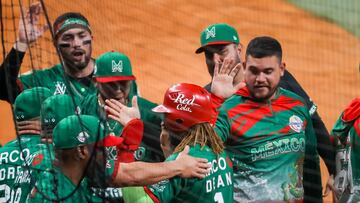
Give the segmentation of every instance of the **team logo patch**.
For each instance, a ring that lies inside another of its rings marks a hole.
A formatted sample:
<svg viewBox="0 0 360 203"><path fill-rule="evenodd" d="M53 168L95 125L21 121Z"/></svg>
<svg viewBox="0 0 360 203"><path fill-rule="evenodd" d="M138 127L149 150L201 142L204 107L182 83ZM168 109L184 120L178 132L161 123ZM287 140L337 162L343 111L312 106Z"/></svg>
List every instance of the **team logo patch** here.
<svg viewBox="0 0 360 203"><path fill-rule="evenodd" d="M192 111L191 107L198 104L195 103L195 97L193 94L192 98L186 98L186 96L180 92L176 94L176 99L175 96L174 98L175 94L171 95L170 94L170 99L173 100L174 103L177 104L176 109L182 111L192 112Z"/></svg>
<svg viewBox="0 0 360 203"><path fill-rule="evenodd" d="M211 38L215 38L216 34L216 32L215 27L213 27L209 30L210 29L206 29L206 40L208 40L211 36Z"/></svg>
<svg viewBox="0 0 360 203"><path fill-rule="evenodd" d="M66 90L66 85L62 82L58 81L56 82L55 83L55 90L54 95L60 95L65 94Z"/></svg>
<svg viewBox="0 0 360 203"><path fill-rule="evenodd" d="M115 72L122 72L123 70L123 62L121 59L117 64L114 59L113 61L112 59L112 70L113 74Z"/></svg>
<svg viewBox="0 0 360 203"><path fill-rule="evenodd" d="M37 154L39 155L35 156L32 162L32 165L35 166L41 163L44 157L43 158L43 154Z"/></svg>
<svg viewBox="0 0 360 203"><path fill-rule="evenodd" d="M290 117L289 120L289 127L293 130L298 133L302 131L303 127L303 122L300 117L299 117L295 115L294 115Z"/></svg>
<svg viewBox="0 0 360 203"><path fill-rule="evenodd" d="M89 138L89 134L88 136L87 132L83 131L84 132L80 132L77 137L78 141L82 143L83 143Z"/></svg>

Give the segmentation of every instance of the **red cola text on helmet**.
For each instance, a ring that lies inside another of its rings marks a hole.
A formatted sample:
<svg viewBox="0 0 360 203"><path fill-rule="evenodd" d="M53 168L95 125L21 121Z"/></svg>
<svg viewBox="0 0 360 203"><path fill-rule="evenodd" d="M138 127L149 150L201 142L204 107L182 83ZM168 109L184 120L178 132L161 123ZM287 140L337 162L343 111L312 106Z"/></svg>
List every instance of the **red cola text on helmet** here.
<svg viewBox="0 0 360 203"><path fill-rule="evenodd" d="M186 99L184 94L179 93L177 96L177 97L174 101L174 103L178 103L178 105L176 107L177 111L178 110L190 112L192 112L192 111L190 107L194 104L195 98L195 96L192 96L192 99L187 98Z"/></svg>

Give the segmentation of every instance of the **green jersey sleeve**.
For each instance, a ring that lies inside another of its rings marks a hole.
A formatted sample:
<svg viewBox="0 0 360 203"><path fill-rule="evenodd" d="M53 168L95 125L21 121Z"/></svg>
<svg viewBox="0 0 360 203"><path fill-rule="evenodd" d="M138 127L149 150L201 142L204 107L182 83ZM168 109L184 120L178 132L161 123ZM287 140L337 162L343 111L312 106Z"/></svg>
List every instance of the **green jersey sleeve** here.
<svg viewBox="0 0 360 203"><path fill-rule="evenodd" d="M175 199L175 197L179 194L181 190L184 186L184 180L179 177L175 177L173 178L161 181L155 184L149 186L144 189L153 200L155 202L160 202L165 203L170 202ZM168 157L166 161L175 160L177 156L177 154L173 154L169 157Z"/></svg>
<svg viewBox="0 0 360 203"><path fill-rule="evenodd" d="M342 113L334 125L334 126L330 134L331 134L331 136L341 139L339 140L344 143L345 142L348 135L348 133L352 127L354 122L353 121L347 122L343 121L342 116L343 118L343 113Z"/></svg>
<svg viewBox="0 0 360 203"><path fill-rule="evenodd" d="M231 130L230 121L226 111L222 108L220 108L219 112L215 125L215 130L217 134L222 140L223 142L227 142L226 141L230 135L230 128Z"/></svg>

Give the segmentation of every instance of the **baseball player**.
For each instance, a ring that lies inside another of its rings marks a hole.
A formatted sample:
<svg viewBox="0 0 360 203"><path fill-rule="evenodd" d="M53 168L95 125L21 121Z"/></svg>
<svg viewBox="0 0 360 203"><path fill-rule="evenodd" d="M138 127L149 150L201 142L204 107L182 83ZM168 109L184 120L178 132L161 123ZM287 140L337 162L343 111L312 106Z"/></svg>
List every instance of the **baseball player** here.
<svg viewBox="0 0 360 203"><path fill-rule="evenodd" d="M41 156L43 157L43 161L39 164L34 167L40 171L48 171L52 170L53 166L52 162L53 162L55 158L53 146L52 137L53 130L58 122L64 118L68 116L76 114L76 108L71 97L65 94L66 95L53 95L47 98L41 105L40 119L41 121L41 144L39 145Z"/></svg>
<svg viewBox="0 0 360 203"><path fill-rule="evenodd" d="M200 53L204 52L207 66L210 74L213 78L214 74L215 61L217 61L221 64L224 64L225 59L231 60L229 64L233 67L239 65L240 67L242 46L237 32L234 28L226 24L214 24L207 27L201 34L200 40L201 42L201 47L195 51L196 53ZM334 149L331 142L329 134L324 124L316 111L316 106L292 75L285 69L283 75L280 80L279 86L285 89L293 92L304 98L310 113L317 139L318 144L317 147L319 153L324 160L328 169L329 174L333 174L335 169L333 161L334 155ZM321 185L318 185L316 189L310 186L316 185L310 183L313 178L311 178L308 184L305 184L305 190L310 192L305 194L305 197L308 193L310 198L318 198L321 202ZM240 84L243 79L242 70L234 77L234 84ZM213 88L210 82L205 88L213 93L214 93L214 86ZM316 169L319 173L317 179L320 179L320 170ZM227 95L227 93L222 93L223 95Z"/></svg>
<svg viewBox="0 0 360 203"><path fill-rule="evenodd" d="M164 113L164 123L161 136L161 144L164 154L172 154L167 158L167 162L176 159L179 153L186 145L190 145L190 156L206 158L211 165L211 169L204 179L185 179L177 177L162 181L156 184L145 187L145 190L154 202L233 202L232 164L229 158L224 151L224 145L210 124L213 116L211 109L212 105L209 93L201 87L193 84L180 83L169 88L165 94L163 104L158 106L153 109L154 112Z"/></svg>
<svg viewBox="0 0 360 203"><path fill-rule="evenodd" d="M72 115L61 120L54 129L53 134L53 141L56 159L56 163L53 172L49 173L49 172L42 173L27 200L29 202L52 202L56 201L65 202L71 202L75 201L80 202L91 202L91 192L87 186L87 181L83 178L93 151L96 150L101 149L101 147L95 147L95 143L99 146L119 145L123 140L118 137L104 137L104 132L101 127L98 119L95 117L84 115Z"/></svg>
<svg viewBox="0 0 360 203"><path fill-rule="evenodd" d="M54 94L69 94L75 97L77 107L86 95L91 94L96 92L92 79L92 75L94 68L95 60L91 58L92 48L92 33L90 25L88 21L82 14L73 12L64 13L57 18L53 24L54 38L54 45L58 50L64 64L57 64L49 69L39 70L18 77L19 70L28 45L27 43L31 43L37 40L46 31L47 27L39 27L38 23L42 9L40 3L34 3L28 11L24 21L20 18L19 38L10 52L4 61L0 70L0 78L6 78L5 69L8 68L10 83L10 87L5 80L1 80L1 87L5 91L0 91L0 98L11 102L10 95L7 95L7 89L10 89L13 94L13 98L24 89L30 88L36 86L43 86L49 88ZM133 88L136 93L136 83ZM27 34L29 41L26 41ZM25 26L28 32L25 31ZM28 31L33 29L33 32Z"/></svg>
<svg viewBox="0 0 360 203"><path fill-rule="evenodd" d="M135 156L136 160L151 162L156 162L163 161L164 159L161 153L159 140L161 117L150 110L157 105L141 97L133 97L136 95L133 89L135 86L131 85L135 78L132 72L131 62L127 56L118 52L108 52L101 55L96 61L96 66L93 77L98 92L99 93L87 96L81 106L83 114L98 116L104 123L107 133L112 134L117 136L121 135L123 127L119 122L107 117L105 106L105 100L114 101L126 106L136 105L140 111L135 113L134 118L140 118L143 122L144 126L143 127L144 131L142 144L139 149L135 152Z"/></svg>
<svg viewBox="0 0 360 203"><path fill-rule="evenodd" d="M38 171L33 169L44 160L41 155L39 146L40 142L40 137L39 133L27 133L25 134L19 134L18 138L8 143L4 146L0 148L0 202L15 203L24 202L28 193L29 193L37 177ZM50 89L40 87L27 90L21 93L16 99L14 105L14 113L17 121L22 121L39 119L41 102L51 95Z"/></svg>
<svg viewBox="0 0 360 203"><path fill-rule="evenodd" d="M316 138L314 133L310 116L305 103L302 98L291 92L278 87L280 78L284 73L285 66L282 60L282 51L280 43L271 37L257 37L250 42L247 48L244 75L246 86L240 89L220 107L215 129L217 133L226 144L226 148L233 160L234 166L234 201L241 202L303 201L304 195L303 178L311 176L303 168L319 168L319 161L316 149ZM321 179L316 179L312 182L321 186ZM219 64L216 60L214 72L218 71Z"/></svg>
<svg viewBox="0 0 360 203"><path fill-rule="evenodd" d="M339 198L339 202L360 202L360 167L359 165L360 161L357 155L360 153L360 149L359 145L360 141L360 98L355 98L350 104L344 111L336 122L331 132L331 134L335 139L339 141L338 148L337 158L338 167L334 185L337 196Z"/></svg>
<svg viewBox="0 0 360 203"><path fill-rule="evenodd" d="M74 105L72 98L68 95L64 94L65 95L54 95L48 98L43 102L41 110L41 119L42 131L41 135L43 144L40 145L40 150L43 157L41 164L37 164L35 168L41 171L45 170L49 172L53 169L53 162L55 158L54 151L52 143L52 133L54 128L59 121L68 116L77 114L77 109ZM104 202L103 198L97 194L97 189L89 187L89 193L92 195L88 198L93 202ZM103 192L110 195L116 199L120 199L121 195L120 191L116 188L106 188ZM49 173L50 177L53 174Z"/></svg>
<svg viewBox="0 0 360 203"><path fill-rule="evenodd" d="M110 134L118 136L122 135L123 126L118 122L108 117L104 108L105 106L105 100L113 99L124 105L129 106L134 105L139 106L140 111L133 117L142 118L143 124L140 128L144 130L142 142L141 146L134 145L133 151L134 155L132 155L127 158L122 158L121 162L132 162L135 154L136 160L151 162L158 162L164 159L160 151L161 151L159 141L161 117L150 110L157 105L141 97L133 97L135 96L132 83L136 79L132 72L131 62L127 56L121 53L112 51L102 54L96 61L95 69L93 77L95 85L99 93L87 96L81 106L83 114L97 116L104 123L106 134ZM117 200L122 199L121 193L107 192L104 196L109 200ZM110 148L106 148L109 158L116 161L117 157L117 151L115 147ZM104 192L100 189L96 189L96 192L100 195Z"/></svg>
<svg viewBox="0 0 360 203"><path fill-rule="evenodd" d="M50 202L57 201L68 202L72 201L87 202L92 202L89 198L94 194L88 191L88 179L83 179L84 176L90 177L96 179L104 176L103 166L104 162L104 147L116 146L120 149L119 156L123 153L127 153L126 148L129 147L129 139L133 136L135 131L131 130L125 135L123 131L123 137L113 136L109 135L105 136L104 128L100 121L96 117L87 115L73 115L62 120L58 123L53 132L53 140L57 164L55 164L55 178L49 173L42 173L31 193L28 197L27 202ZM150 184L178 175L186 177L203 177L209 169L206 160L192 157L186 155L186 149L177 159L171 162L163 163L147 163L143 162L123 163L113 162L112 168L113 172L111 182L115 186L120 186L141 185ZM123 129L132 129L130 124ZM140 120L136 120L133 122L141 122Z"/></svg>

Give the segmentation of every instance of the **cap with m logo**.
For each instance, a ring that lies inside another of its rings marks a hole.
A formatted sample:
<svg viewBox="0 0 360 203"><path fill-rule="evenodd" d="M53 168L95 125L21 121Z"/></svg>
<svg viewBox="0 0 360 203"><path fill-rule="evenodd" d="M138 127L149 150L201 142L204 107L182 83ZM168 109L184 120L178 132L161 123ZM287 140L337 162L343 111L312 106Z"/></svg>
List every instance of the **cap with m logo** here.
<svg viewBox="0 0 360 203"><path fill-rule="evenodd" d="M131 80L135 80L135 77L132 72L132 67L129 59L125 54L118 52L106 52L96 59L95 69L93 78L94 77L97 83L98 82L103 83L116 81Z"/></svg>
<svg viewBox="0 0 360 203"><path fill-rule="evenodd" d="M210 45L224 45L232 43L237 44L241 43L240 42L239 37L237 31L231 26L227 24L212 24L202 31L200 38L201 43L201 47L197 49L195 53L200 53L204 51L204 47Z"/></svg>

